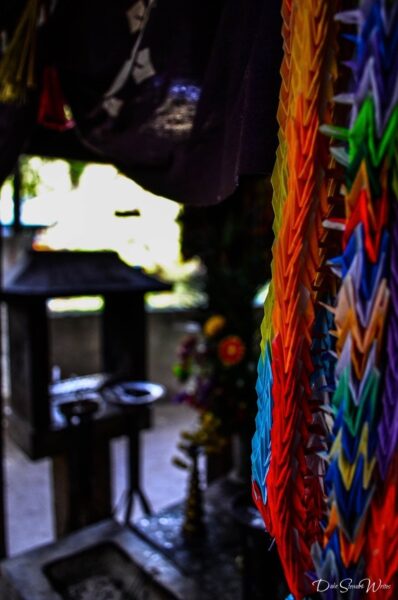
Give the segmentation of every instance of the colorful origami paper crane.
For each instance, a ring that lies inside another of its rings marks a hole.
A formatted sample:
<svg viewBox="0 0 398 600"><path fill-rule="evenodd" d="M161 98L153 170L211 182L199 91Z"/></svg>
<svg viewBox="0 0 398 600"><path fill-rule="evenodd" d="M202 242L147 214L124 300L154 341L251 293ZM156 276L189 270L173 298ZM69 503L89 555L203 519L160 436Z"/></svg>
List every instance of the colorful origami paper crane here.
<svg viewBox="0 0 398 600"><path fill-rule="evenodd" d="M364 578L383 586L379 597L390 600L398 596L398 317L398 2L383 0L361 0L355 9L334 13L338 3L309 1L283 3L285 52L279 115L279 147L273 178L276 239L273 250L273 276L262 328L263 340L259 366L257 431L253 439L253 496L270 533L274 536L293 599L300 600L311 590L310 578L336 582L349 578L355 583ZM329 600L342 597L338 589L329 588L322 596ZM360 587L349 592L352 599L369 597ZM333 55L352 55L336 68ZM330 145L321 141L322 134L329 138Z"/></svg>
<svg viewBox="0 0 398 600"><path fill-rule="evenodd" d="M318 0L306 0L299 3L283 2L283 30L285 55L281 70L282 84L278 117L280 126L277 159L272 179L274 189L275 241L273 252L273 277L265 308L262 351L259 363L257 432L253 440L253 496L270 532L275 538L290 589L298 599L311 592L311 581L305 574L313 569L311 546L322 538L321 522L326 508L323 481L330 418L327 398L332 381L331 368L334 360L329 351L331 347L329 332L332 319L326 308L315 303L320 294L325 301L329 296L321 271L327 260L327 253L319 250L320 241L324 234L323 222L330 216L327 139L319 132L320 123L330 121L330 105L325 100L325 95L331 99L335 66L329 42L335 26L332 17L331 4Z"/></svg>

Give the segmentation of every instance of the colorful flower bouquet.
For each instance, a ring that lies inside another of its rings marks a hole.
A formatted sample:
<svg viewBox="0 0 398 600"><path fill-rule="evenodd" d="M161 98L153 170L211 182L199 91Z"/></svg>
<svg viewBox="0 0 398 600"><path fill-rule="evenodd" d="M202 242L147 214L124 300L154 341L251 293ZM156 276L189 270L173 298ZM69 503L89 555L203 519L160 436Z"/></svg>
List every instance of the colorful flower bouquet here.
<svg viewBox="0 0 398 600"><path fill-rule="evenodd" d="M255 366L244 338L231 328L225 317L221 315L212 315L205 322L198 333L187 335L182 341L178 350L178 361L173 370L175 375L182 385L182 389L175 398L177 402L189 404L200 412L201 427L207 428L207 423L212 423L212 431L217 431L219 436L226 437L242 430L251 414L253 402L253 393L255 381Z"/></svg>

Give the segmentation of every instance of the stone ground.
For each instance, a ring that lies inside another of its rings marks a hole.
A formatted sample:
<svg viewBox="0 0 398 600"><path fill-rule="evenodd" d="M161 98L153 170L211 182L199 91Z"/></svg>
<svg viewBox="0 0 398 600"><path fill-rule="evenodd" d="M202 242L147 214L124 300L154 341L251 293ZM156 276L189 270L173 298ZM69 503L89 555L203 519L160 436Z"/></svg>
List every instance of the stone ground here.
<svg viewBox="0 0 398 600"><path fill-rule="evenodd" d="M50 463L46 459L35 462L30 461L11 441L6 440L6 498L8 549L9 556L13 556L32 548L54 540L52 508ZM196 416L190 408L164 402L154 406L154 424L152 429L142 433L143 457L143 487L155 511L159 510L182 499L185 495L187 474L172 465L171 460L175 452L180 431L187 428L195 422ZM114 506L119 504L125 487L124 459L126 447L125 441L121 439L113 442L112 454L114 478L113 485ZM142 515L138 508L134 514L134 519Z"/></svg>

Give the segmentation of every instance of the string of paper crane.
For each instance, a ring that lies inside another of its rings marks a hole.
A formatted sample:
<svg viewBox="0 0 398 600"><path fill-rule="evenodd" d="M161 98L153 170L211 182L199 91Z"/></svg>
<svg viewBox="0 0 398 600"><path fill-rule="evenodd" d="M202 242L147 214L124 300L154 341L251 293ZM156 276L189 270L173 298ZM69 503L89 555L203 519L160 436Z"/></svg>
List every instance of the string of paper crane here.
<svg viewBox="0 0 398 600"><path fill-rule="evenodd" d="M265 309L262 350L259 366L257 430L253 440L253 496L269 530L274 535L291 592L296 600L315 591L316 580L337 584L348 577L355 583L365 578L382 587L383 599L398 597L398 574L398 370L395 363L398 357L398 3L385 0L362 0L355 9L340 12L326 0L283 3L285 51L279 117L280 143L273 177L276 239L273 250L273 281ZM337 78L333 56L341 55L343 46L351 57L340 64ZM330 111L330 85L334 84L336 109ZM327 598L340 598L339 588L328 587ZM366 587L352 592L351 598L364 598ZM329 415L333 416L332 430L328 436ZM322 135L330 140L329 149L320 139Z"/></svg>

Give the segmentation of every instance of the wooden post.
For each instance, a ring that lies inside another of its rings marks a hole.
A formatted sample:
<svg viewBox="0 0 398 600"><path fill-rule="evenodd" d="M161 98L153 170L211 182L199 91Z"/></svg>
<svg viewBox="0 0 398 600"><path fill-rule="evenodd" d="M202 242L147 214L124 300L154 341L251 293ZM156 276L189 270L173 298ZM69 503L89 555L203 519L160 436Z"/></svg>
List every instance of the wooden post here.
<svg viewBox="0 0 398 600"><path fill-rule="evenodd" d="M29 423L36 432L48 432L50 421L49 404L47 399L50 376L48 360L49 349L48 344L48 323L45 298L27 302L23 300L15 301L8 306L9 339L10 354L14 359L10 361L11 407L17 417Z"/></svg>
<svg viewBox="0 0 398 600"><path fill-rule="evenodd" d="M54 509L56 534L57 538L61 537L73 531L110 517L112 512L111 489L110 439L95 439L95 434L90 447L90 474L83 491L82 479L83 469L82 461L88 458L76 454L73 458L70 451L53 457L52 462Z"/></svg>
<svg viewBox="0 0 398 600"><path fill-rule="evenodd" d="M105 371L121 379L142 380L146 379L146 318L143 294L135 293L133 294L110 294L104 296L103 333L103 362Z"/></svg>
<svg viewBox="0 0 398 600"><path fill-rule="evenodd" d="M2 341L3 325L3 316L1 310L2 306L0 302L0 559L4 558L6 554L5 527L4 492L4 447L3 408L4 408L3 399L3 375L2 368L3 358L2 354L4 350ZM2 230L2 226L0 222L0 288L3 289L3 251Z"/></svg>
<svg viewBox="0 0 398 600"><path fill-rule="evenodd" d="M14 171L13 180L13 217L14 215L13 224L13 228L15 233L20 232L22 227L21 220L21 176L20 163L18 158Z"/></svg>

